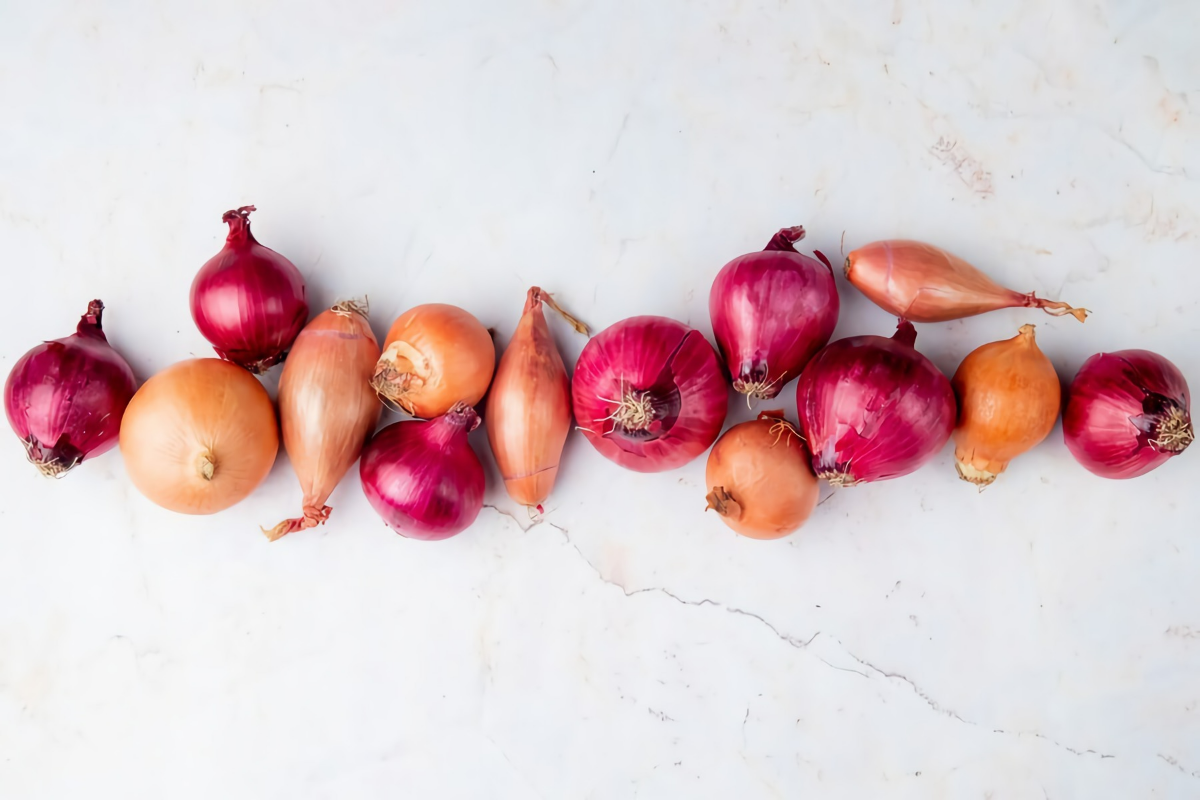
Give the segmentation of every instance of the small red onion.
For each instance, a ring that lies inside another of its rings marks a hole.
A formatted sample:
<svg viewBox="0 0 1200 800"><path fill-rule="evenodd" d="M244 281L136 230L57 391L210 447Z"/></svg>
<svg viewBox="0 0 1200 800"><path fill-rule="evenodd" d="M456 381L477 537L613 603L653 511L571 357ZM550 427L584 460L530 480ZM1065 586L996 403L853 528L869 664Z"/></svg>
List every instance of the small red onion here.
<svg viewBox="0 0 1200 800"><path fill-rule="evenodd" d="M1102 477L1120 479L1136 477L1151 471L1183 451L1194 439L1194 430L1190 417L1190 396L1185 378L1172 362L1152 352L1132 349L1094 355L1085 362L1070 385L1063 417L1064 438L1069 450L1086 469Z"/></svg>
<svg viewBox="0 0 1200 800"><path fill-rule="evenodd" d="M728 389L715 351L699 332L679 322L659 316L639 316L620 321L591 338L578 359L572 381L573 403L578 426L601 454L620 465L639 472L659 472L679 467L703 453L719 435L727 412Z"/></svg>
<svg viewBox="0 0 1200 800"><path fill-rule="evenodd" d="M469 443L467 434L479 425L479 417L469 405L459 402L445 414L428 421L414 420L397 422L379 431L363 450L360 463L360 474L364 491L371 505L389 527L404 536L424 540L439 540L451 537L470 526L482 509L485 479L482 465Z"/></svg>
<svg viewBox="0 0 1200 800"><path fill-rule="evenodd" d="M838 320L839 302L831 263L817 250L819 261L798 253L792 245L806 235L802 226L781 229L762 251L739 256L724 266L711 285L709 308L714 334L736 391L759 399L775 398L783 386L799 375L805 364L829 341Z"/></svg>
<svg viewBox="0 0 1200 800"><path fill-rule="evenodd" d="M287 258L257 242L251 232L248 218L255 206L246 206L224 213L222 220L230 226L225 247L199 269L191 288L190 301L193 318L202 335L210 342L219 356L259 374L281 361L308 319L304 280L297 268Z"/></svg>
<svg viewBox="0 0 1200 800"><path fill-rule="evenodd" d="M815 473L837 487L909 475L929 460L947 443L955 423L956 403L950 382L936 366L912 347L917 333L911 323L901 320L893 337L859 336L836 341L819 352L804 369L797 387L798 412Z"/></svg>
<svg viewBox="0 0 1200 800"><path fill-rule="evenodd" d="M73 335L36 346L18 360L9 375L5 387L5 409L10 425L25 446L29 460L45 475L58 478L87 458L102 454L117 444L122 416L137 387L130 365L108 344L101 323L103 304L100 300L92 300Z"/></svg>

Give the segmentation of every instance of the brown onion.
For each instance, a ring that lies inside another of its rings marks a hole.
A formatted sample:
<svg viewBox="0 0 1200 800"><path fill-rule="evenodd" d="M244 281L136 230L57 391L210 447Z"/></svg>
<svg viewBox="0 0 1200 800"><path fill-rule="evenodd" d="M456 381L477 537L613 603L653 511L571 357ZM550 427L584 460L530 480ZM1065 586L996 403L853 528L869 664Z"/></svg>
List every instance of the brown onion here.
<svg viewBox="0 0 1200 800"><path fill-rule="evenodd" d="M211 514L230 507L248 496L268 474L278 451L278 434L275 412L267 392L251 374L237 365L216 359L194 359L174 364L148 380L131 399L121 423L120 449L132 482L148 499L169 510L187 514Z"/></svg>
<svg viewBox="0 0 1200 800"><path fill-rule="evenodd" d="M959 407L957 427L954 431L956 468L961 478L981 487L989 485L1005 470L1012 459L1034 447L1048 436L1056 422L1061 402L1060 382L1051 362L1036 344L1033 324L1025 324L1014 338L983 345L970 353L961 363L952 380Z"/></svg>
<svg viewBox="0 0 1200 800"><path fill-rule="evenodd" d="M809 457L797 429L783 417L782 411L760 413L758 419L733 426L721 436L711 450L706 467L706 485L711 488L707 496L708 508L717 511L726 525L741 535L757 539L773 539L785 536L796 530L808 519L816 505L819 491L818 483L809 466Z"/></svg>
<svg viewBox="0 0 1200 800"><path fill-rule="evenodd" d="M447 413L459 401L474 406L482 399L490 384L495 366L495 349L490 334L476 318L461 308L445 304L425 304L413 308L399 317L388 332L371 384L382 400L395 402L406 412L419 418L433 418Z"/></svg>

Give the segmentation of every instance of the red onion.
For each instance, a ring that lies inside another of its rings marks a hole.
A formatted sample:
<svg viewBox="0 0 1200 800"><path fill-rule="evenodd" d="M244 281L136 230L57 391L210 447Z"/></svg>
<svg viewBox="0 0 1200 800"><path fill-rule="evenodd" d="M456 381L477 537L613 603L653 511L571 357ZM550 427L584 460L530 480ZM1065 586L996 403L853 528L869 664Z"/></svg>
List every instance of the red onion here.
<svg viewBox="0 0 1200 800"><path fill-rule="evenodd" d="M821 262L797 252L791 244L805 237L803 226L781 229L762 251L741 256L724 265L711 286L709 305L714 334L736 391L763 400L775 397L784 385L796 377L809 359L829 341L838 320L839 302L831 264L819 251L815 253Z"/></svg>
<svg viewBox="0 0 1200 800"><path fill-rule="evenodd" d="M639 316L620 321L591 338L576 363L573 380L573 402L578 426L601 454L620 465L639 472L659 472L679 467L703 453L719 435L727 411L728 391L716 353L700 333L679 322L659 316Z"/></svg>
<svg viewBox="0 0 1200 800"><path fill-rule="evenodd" d="M129 365L108 343L101 326L103 302L93 299L73 335L36 346L18 360L9 375L5 387L5 408L10 425L25 446L29 460L46 476L59 477L87 458L102 454L117 444L122 416L137 387L134 375Z"/></svg>
<svg viewBox="0 0 1200 800"><path fill-rule="evenodd" d="M826 347L806 365L797 387L798 412L815 473L837 487L898 477L911 473L931 459L946 443L955 424L956 404L949 379L912 347L917 333L911 323L901 320L892 339L868 335L839 340Z"/></svg>
<svg viewBox="0 0 1200 800"><path fill-rule="evenodd" d="M473 522L481 510L485 484L483 468L466 435L480 424L479 416L468 404L458 403L444 415L428 421L414 420L395 423L379 431L363 450L360 463L360 474L364 491L371 505L389 526L404 536L425 540L442 540L461 532Z"/></svg>
<svg viewBox="0 0 1200 800"><path fill-rule="evenodd" d="M225 212L222 219L230 228L224 248L202 266L192 283L190 301L193 318L202 335L210 342L219 356L259 374L281 361L308 319L304 280L297 268L282 255L259 244L251 233L248 216L256 208L252 205Z"/></svg>
<svg viewBox="0 0 1200 800"><path fill-rule="evenodd" d="M1070 385L1063 420L1064 437L1069 450L1086 469L1102 477L1120 479L1136 477L1151 471L1183 451L1194 439L1194 431L1190 416L1190 398L1185 378L1172 362L1152 352L1132 349L1094 355L1085 362Z"/></svg>

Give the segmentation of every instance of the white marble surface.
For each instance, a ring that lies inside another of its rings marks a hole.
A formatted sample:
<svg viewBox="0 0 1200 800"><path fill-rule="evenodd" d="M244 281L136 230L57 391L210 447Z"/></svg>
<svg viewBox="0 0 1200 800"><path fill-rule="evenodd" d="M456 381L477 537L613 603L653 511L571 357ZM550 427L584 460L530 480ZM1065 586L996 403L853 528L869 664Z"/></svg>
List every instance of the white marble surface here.
<svg viewBox="0 0 1200 800"><path fill-rule="evenodd" d="M1074 464L1056 432L983 495L955 479L950 448L913 477L835 494L798 535L772 544L737 538L703 510L703 461L656 477L619 471L574 436L546 522L531 528L491 481L489 503L473 529L442 544L407 541L388 532L368 508L354 474L335 492L331 524L269 546L257 529L298 511L300 493L285 457L253 497L214 518L175 517L138 496L113 452L54 484L27 467L15 436L0 439L0 798L158 798L1192 798L1200 796L1200 453L1188 453L1142 480L1104 483ZM1036 321L1042 345L1065 377L1097 350L1144 346L1169 356L1200 386L1200 155L1198 3L1145 0L961 3L944 0L697 2L506 0L502 2L0 2L0 237L7 302L0 318L0 370L40 339L66 335L93 295L107 302L106 329L141 377L207 348L187 314L192 274L222 244L224 209L256 202L255 232L304 271L316 305L368 292L377 331L416 302L455 301L508 337L530 284L544 286L595 327L641 312L671 315L708 331L707 286L726 259L763 246L776 228L802 222L826 253L893 235L931 239L1010 284L1095 309L1087 325L1019 310L919 330L918 346L948 372L973 347ZM893 322L839 279L844 309L837 336L890 330ZM583 342L555 326L570 360Z"/></svg>

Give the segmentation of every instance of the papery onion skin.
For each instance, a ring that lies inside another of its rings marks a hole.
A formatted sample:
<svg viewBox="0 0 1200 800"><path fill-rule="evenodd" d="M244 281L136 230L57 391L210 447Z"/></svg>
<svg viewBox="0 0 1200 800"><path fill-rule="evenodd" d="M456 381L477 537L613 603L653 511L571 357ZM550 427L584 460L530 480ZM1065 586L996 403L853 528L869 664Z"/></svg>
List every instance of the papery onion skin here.
<svg viewBox="0 0 1200 800"><path fill-rule="evenodd" d="M956 468L961 478L982 488L992 483L1007 467L1010 461L1043 441L1053 429L1061 404L1060 381L1051 362L1037 346L1033 325L1025 324L1014 338L983 345L966 356L951 380L958 403L958 421L954 432Z"/></svg>
<svg viewBox="0 0 1200 800"><path fill-rule="evenodd" d="M76 334L38 345L27 352L14 365L5 383L5 410L10 425L25 447L29 461L46 477L60 477L86 459L103 454L117 444L121 418L137 387L135 377L128 363L109 345L101 324L104 305L100 300L93 300L78 324Z"/></svg>
<svg viewBox="0 0 1200 800"><path fill-rule="evenodd" d="M190 295L191 312L197 327L221 358L242 366L256 374L265 372L283 359L308 318L305 283L299 270L287 258L257 242L250 230L249 214L257 209L252 205L225 212L222 218L229 226L226 244L220 252L204 264L194 278Z"/></svg>
<svg viewBox="0 0 1200 800"><path fill-rule="evenodd" d="M802 430L812 456L813 471L836 487L907 476L934 457L950 437L956 418L955 398L949 380L928 359L912 348L917 334L911 323L901 320L894 337L858 336L833 342L814 357L803 371L797 386L797 407Z"/></svg>
<svg viewBox="0 0 1200 800"><path fill-rule="evenodd" d="M1131 349L1093 355L1084 363L1070 385L1063 415L1064 438L1068 448L1079 463L1095 474L1105 478L1126 479L1144 475L1183 452L1194 439L1194 428L1190 416L1190 396L1185 377L1171 361L1151 351Z"/></svg>
<svg viewBox="0 0 1200 800"><path fill-rule="evenodd" d="M479 425L479 417L470 406L459 402L445 414L432 420L412 420L395 423L379 431L364 448L360 462L360 474L364 491L371 505L389 527L405 537L430 541L446 539L461 532L471 525L482 509L485 479L482 465L468 442L468 433Z"/></svg>
<svg viewBox="0 0 1200 800"><path fill-rule="evenodd" d="M656 316L639 316L620 321L591 338L579 357L571 382L577 426L602 455L620 465L638 472L658 472L680 467L703 453L719 435L728 407L728 387L715 350L699 332L675 320Z"/></svg>
<svg viewBox="0 0 1200 800"><path fill-rule="evenodd" d="M1083 323L1089 311L1072 307L1065 303L1039 299L1034 293L1022 294L998 285L985 274L962 259L933 245L911 240L888 240L875 242L853 251L847 256L844 268L847 279L872 301L891 314L915 322L927 323L954 320L1005 308L1040 308L1054 316L1070 314Z"/></svg>
<svg viewBox="0 0 1200 800"><path fill-rule="evenodd" d="M443 415L459 401L474 406L483 398L490 384L495 367L495 346L486 328L470 313L454 305L431 303L417 306L404 313L392 325L385 339L383 350L372 379L372 386L383 401L391 401L413 416L427 419Z"/></svg>
<svg viewBox="0 0 1200 800"><path fill-rule="evenodd" d="M806 235L802 226L780 229L762 251L739 256L725 265L715 278L710 291L709 307L713 330L735 391L760 399L773 398L830 339L838 319L839 301L831 264L818 252L821 262L797 252L792 245Z"/></svg>
<svg viewBox="0 0 1200 800"><path fill-rule="evenodd" d="M740 535L755 539L777 539L788 535L803 525L816 507L820 487L809 466L809 455L797 430L778 412L761 412L757 419L732 426L718 439L709 454L706 469L706 478L708 509L715 510L726 525Z"/></svg>
<svg viewBox="0 0 1200 800"><path fill-rule="evenodd" d="M324 503L355 462L378 421L382 409L369 383L381 350L370 327L365 306L344 301L318 315L300 332L284 365L279 383L278 404L283 442L303 491L303 515L263 531L272 542L287 534L325 523L332 509Z"/></svg>
<svg viewBox="0 0 1200 800"><path fill-rule="evenodd" d="M188 360L174 364L148 380L132 398L121 424L120 446L128 474L137 489L151 501L168 510L191 515L212 514L235 505L251 493L269 473L277 454L279 442L275 410L265 389L248 371L229 362L211 358Z"/></svg>
<svg viewBox="0 0 1200 800"><path fill-rule="evenodd" d="M526 506L536 507L547 499L553 487L572 419L571 382L561 355L550 333L542 306L554 301L537 286L528 291L522 316L512 337L500 360L488 397L486 410L488 439L507 492L512 499Z"/></svg>

